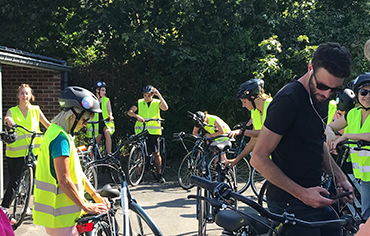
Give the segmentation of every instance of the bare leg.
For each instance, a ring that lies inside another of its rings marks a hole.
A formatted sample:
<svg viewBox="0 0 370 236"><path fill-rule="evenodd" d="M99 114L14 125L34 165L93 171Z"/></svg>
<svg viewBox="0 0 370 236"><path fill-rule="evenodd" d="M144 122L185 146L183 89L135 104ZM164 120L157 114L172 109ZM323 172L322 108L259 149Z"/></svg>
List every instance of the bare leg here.
<svg viewBox="0 0 370 236"><path fill-rule="evenodd" d="M105 142L107 153L111 153L112 151L112 141L110 131L107 127L104 127L104 129Z"/></svg>
<svg viewBox="0 0 370 236"><path fill-rule="evenodd" d="M153 152L154 158L155 158L155 162L157 170L157 173L160 174L162 173L161 164L162 166L162 159L160 155L160 152Z"/></svg>

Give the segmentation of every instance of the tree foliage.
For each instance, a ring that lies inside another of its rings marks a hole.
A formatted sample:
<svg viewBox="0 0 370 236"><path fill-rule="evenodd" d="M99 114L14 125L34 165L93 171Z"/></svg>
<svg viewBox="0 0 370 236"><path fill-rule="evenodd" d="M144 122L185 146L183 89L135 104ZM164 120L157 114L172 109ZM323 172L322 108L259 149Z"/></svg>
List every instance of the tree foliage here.
<svg viewBox="0 0 370 236"><path fill-rule="evenodd" d="M141 89L145 84L151 84L158 88L171 108L162 114L167 121L165 127L165 135L183 130L190 131L192 126L186 115L186 111L206 110L212 114L216 114L232 125L249 118L249 114L235 97L239 85L250 78L257 77L265 80L265 90L273 95L295 76L302 76L307 70L307 65L315 48L322 42L338 42L349 49L353 57L353 73L350 79L354 79L358 74L368 70L368 62L363 55L363 45L369 37L369 2L365 0L272 0L252 0L248 1L234 0L223 1L209 0L89 0L74 1L70 0L52 1L40 0L1 0L0 29L3 33L0 44L6 46L65 60L75 67L70 75L70 83L90 88L95 81L102 80L108 83L108 95L112 100L118 136L126 136L132 133L133 122L128 119L125 112L142 96Z"/></svg>

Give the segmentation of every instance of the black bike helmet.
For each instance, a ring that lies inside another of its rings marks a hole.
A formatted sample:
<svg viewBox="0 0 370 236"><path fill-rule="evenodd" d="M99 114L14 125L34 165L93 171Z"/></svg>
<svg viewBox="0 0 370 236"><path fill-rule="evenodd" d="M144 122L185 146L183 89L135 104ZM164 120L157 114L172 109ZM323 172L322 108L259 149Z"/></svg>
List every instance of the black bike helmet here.
<svg viewBox="0 0 370 236"><path fill-rule="evenodd" d="M95 83L95 88L98 88L107 87L106 83L102 81L99 81Z"/></svg>
<svg viewBox="0 0 370 236"><path fill-rule="evenodd" d="M64 110L68 110L72 108L78 108L82 109L87 112L96 113L101 113L102 111L100 108L99 102L95 95L86 89L79 87L75 86L72 86L65 88L61 93L59 100L60 107Z"/></svg>
<svg viewBox="0 0 370 236"><path fill-rule="evenodd" d="M195 125L198 129L199 128L203 127L203 125L205 118L205 113L201 111L198 111L194 113L195 115L194 119L193 120L194 127Z"/></svg>
<svg viewBox="0 0 370 236"><path fill-rule="evenodd" d="M143 93L152 93L154 88L152 85L148 85L144 87L143 88Z"/></svg>
<svg viewBox="0 0 370 236"><path fill-rule="evenodd" d="M13 131L15 130L9 131L5 130L4 132L1 132L1 140L6 143L9 144L10 144L16 141L16 140L18 136L17 132Z"/></svg>
<svg viewBox="0 0 370 236"><path fill-rule="evenodd" d="M247 81L240 85L239 90L237 94L237 97L240 99L247 99L251 100L251 96L256 96L261 93L263 88L264 88L264 82L263 80L254 78Z"/></svg>
<svg viewBox="0 0 370 236"><path fill-rule="evenodd" d="M102 111L100 108L99 102L95 95L89 91L83 88L75 86L71 86L64 89L61 93L59 100L60 107L65 111L71 110L75 114L76 118L72 127L70 131L73 136L74 134L74 130L77 124L82 117L85 112L96 113L101 113ZM82 109L82 112L78 113L74 108L78 108Z"/></svg>
<svg viewBox="0 0 370 236"><path fill-rule="evenodd" d="M365 73L360 75L354 80L353 85L353 91L354 91L356 96L357 96L358 90L362 87L368 85L370 85L370 73Z"/></svg>
<svg viewBox="0 0 370 236"><path fill-rule="evenodd" d="M345 89L337 95L336 101L337 103L337 108L338 110L347 112L353 108L355 107L355 103L356 103L355 99L355 95L353 91L352 90L347 88L348 89Z"/></svg>

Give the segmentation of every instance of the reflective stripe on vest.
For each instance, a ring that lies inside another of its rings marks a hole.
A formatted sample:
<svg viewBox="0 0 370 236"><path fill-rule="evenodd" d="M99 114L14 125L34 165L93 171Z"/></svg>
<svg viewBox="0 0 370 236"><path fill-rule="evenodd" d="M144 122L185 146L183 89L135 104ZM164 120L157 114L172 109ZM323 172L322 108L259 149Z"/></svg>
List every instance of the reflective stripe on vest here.
<svg viewBox="0 0 370 236"><path fill-rule="evenodd" d="M158 99L153 99L151 102L149 108L148 106L144 99L140 99L139 101L138 99L138 115L145 119L150 118L161 118L160 115L160 107L159 109L160 100ZM150 122L146 122L146 124L145 129L148 130L149 134L154 135L160 135L162 134L162 130L160 122L152 121L148 121ZM140 133L143 129L143 123L138 121L135 123L135 127L134 129L136 134Z"/></svg>
<svg viewBox="0 0 370 236"><path fill-rule="evenodd" d="M363 150L359 151L351 150L350 155L351 160L353 169L353 173L355 177L364 181L370 181L370 152ZM362 118L361 113L362 109L354 108L348 112L347 119L347 126L344 133L368 133L370 129L370 118L369 115L361 126L361 120Z"/></svg>
<svg viewBox="0 0 370 236"><path fill-rule="evenodd" d="M25 127L30 130L40 133L39 124L40 110L39 106L31 105L29 108L27 115L27 118L24 117L21 111L18 106L13 107L9 109L11 113L11 116L14 122ZM16 141L10 144L6 144L6 156L11 157L22 157L28 155L28 148L30 144L31 138L31 134L24 130L20 128L16 128L16 133L17 131L18 136ZM34 140L34 146L33 153L38 156L41 141L41 137L36 137Z"/></svg>
<svg viewBox="0 0 370 236"><path fill-rule="evenodd" d="M265 102L264 103L263 113L261 116L261 112L257 109L253 109L251 112L251 117L253 121L253 126L255 130L261 130L263 124L266 118L267 113L267 109L272 100L272 98L267 98Z"/></svg>
<svg viewBox="0 0 370 236"><path fill-rule="evenodd" d="M64 193L51 173L50 168L50 158L51 160L49 149L50 143L62 132L68 139L71 150L69 158L69 166L70 176L78 191L78 193L82 198L84 193L83 180L83 172L78 158L77 151L71 136L60 127L55 124L51 124L44 136L41 146L41 151L38 158L38 162L35 177L36 178L34 192L34 207L33 214L34 224L52 228L58 228L69 227L75 225L75 220L81 216L82 210Z"/></svg>
<svg viewBox="0 0 370 236"><path fill-rule="evenodd" d="M328 110L328 114L327 125L331 123L333 120L333 118L337 110L337 104L335 100L331 100L329 103Z"/></svg>
<svg viewBox="0 0 370 236"><path fill-rule="evenodd" d="M220 118L214 115L207 114L208 120L208 124L211 125L215 125L215 121L218 120L219 124L220 123L223 130L223 133L221 134L225 134L231 131L231 130L227 124ZM211 134L215 133L216 131L216 127L205 126L204 129ZM221 137L214 140L217 141L225 141L230 139L227 137Z"/></svg>
<svg viewBox="0 0 370 236"><path fill-rule="evenodd" d="M109 100L109 98L107 97L102 97L101 103L102 115L103 119L107 119L109 116L108 110L107 108L107 104ZM115 131L115 126L114 121L106 121L105 124L107 128L109 128L110 133L112 136ZM90 138L92 137L93 125L91 124L87 124L86 127L86 134L88 138ZM95 137L97 137L99 133L98 127L99 129L99 124L95 124L94 126L95 132ZM94 118L93 117L92 121L98 121L99 119L99 114L97 113L95 113Z"/></svg>

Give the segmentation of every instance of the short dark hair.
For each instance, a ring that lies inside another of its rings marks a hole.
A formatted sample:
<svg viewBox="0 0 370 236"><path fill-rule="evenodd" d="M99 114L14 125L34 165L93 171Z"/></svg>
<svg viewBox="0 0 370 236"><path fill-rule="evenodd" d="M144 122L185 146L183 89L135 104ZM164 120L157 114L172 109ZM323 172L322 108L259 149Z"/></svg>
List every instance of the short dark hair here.
<svg viewBox="0 0 370 236"><path fill-rule="evenodd" d="M352 61L351 59L351 55L347 49L343 46L342 46L337 43L327 42L329 43L324 43L319 45L319 46L314 53L312 61L314 71L320 68L326 69L331 75L340 78L345 78L350 76L351 72L351 65Z"/></svg>

